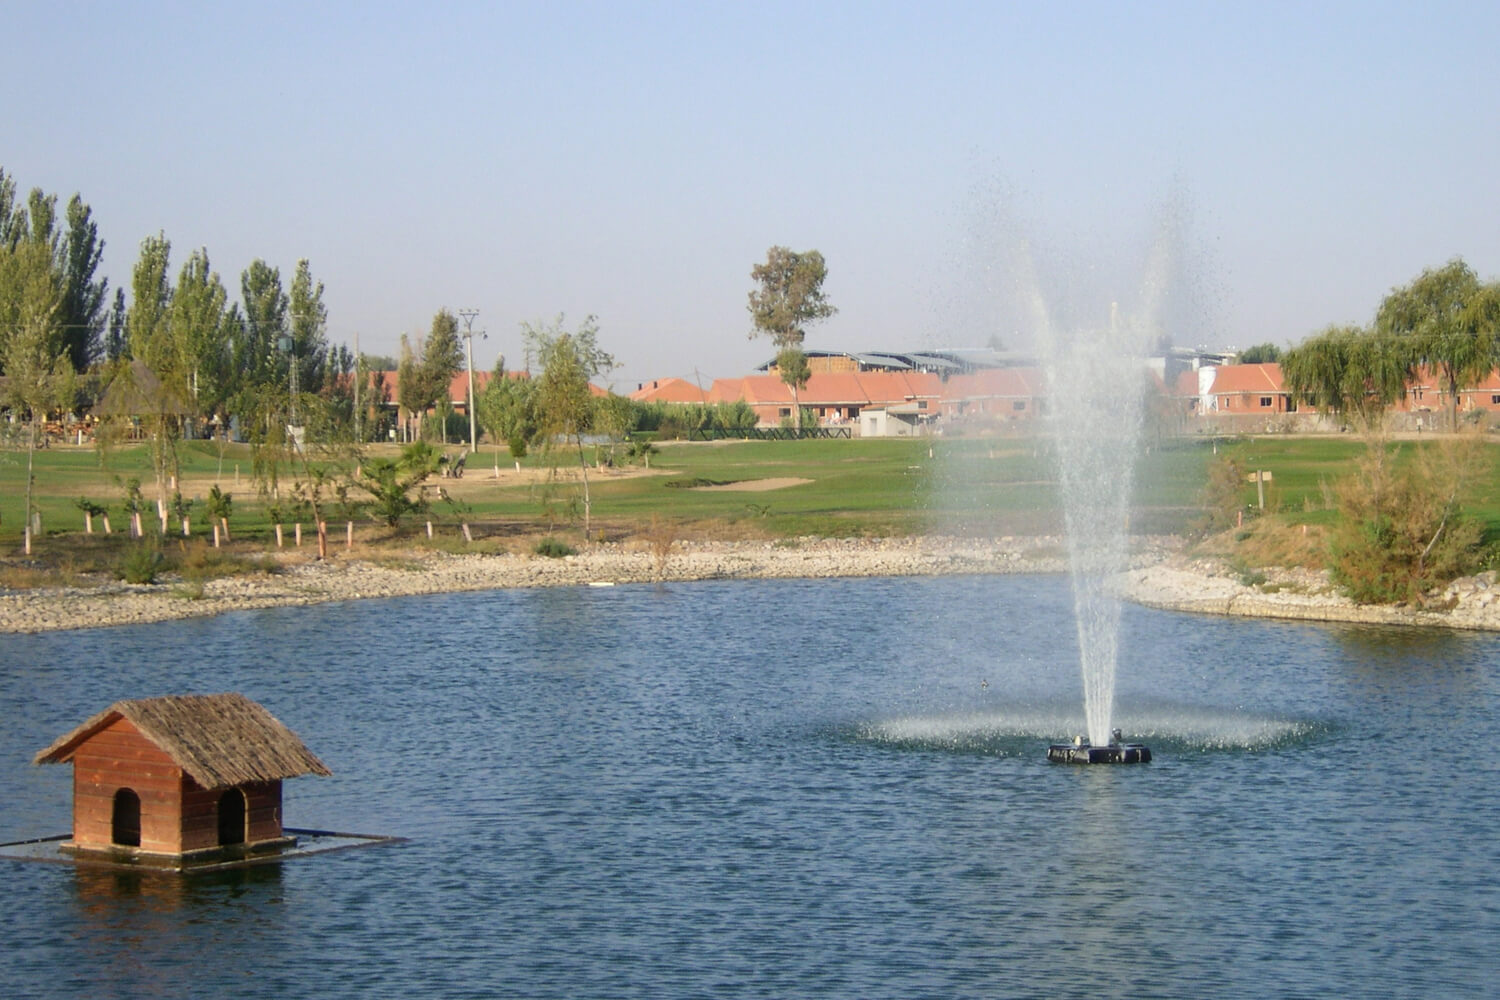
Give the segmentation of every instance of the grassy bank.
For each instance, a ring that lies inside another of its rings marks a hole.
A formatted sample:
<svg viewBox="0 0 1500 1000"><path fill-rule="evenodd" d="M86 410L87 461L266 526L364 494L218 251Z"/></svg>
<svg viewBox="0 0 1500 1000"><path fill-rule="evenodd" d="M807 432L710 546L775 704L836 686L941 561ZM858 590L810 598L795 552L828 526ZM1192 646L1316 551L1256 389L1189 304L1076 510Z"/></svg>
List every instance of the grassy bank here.
<svg viewBox="0 0 1500 1000"><path fill-rule="evenodd" d="M649 464L590 469L594 518L606 537L620 539L666 531L677 537L881 536L932 533L1042 534L1060 531L1061 517L1050 442L1043 438L938 439L661 443ZM1336 519L1331 484L1349 473L1365 445L1354 439L1279 436L1217 441L1187 440L1154 447L1139 460L1130 528L1139 533L1183 533L1201 517L1201 495L1211 463L1233 458L1244 470L1266 469L1265 518L1317 530ZM536 455L515 463L487 448L471 458L463 479L431 479L433 541L429 544L422 519L411 519L394 532L356 513L360 544L395 542L466 548L458 526L468 522L476 546L516 548L550 532L579 543L576 459L560 464L555 473ZM106 559L126 528L123 482L137 477L149 502L154 497L149 451L143 444L101 452L89 447L54 446L36 454L35 489L44 529L35 546L39 553L71 549L85 562ZM237 546L274 546L270 501L256 491L248 447L186 441L180 449L183 496L192 500L193 533L206 534L205 496L213 484L234 497L231 527ZM20 549L26 453L0 452L0 549L9 557ZM1489 538L1500 538L1500 482L1493 468L1470 484L1463 499L1466 509L1485 524ZM114 540L86 539L76 498L83 496L110 509ZM1256 486L1246 481L1241 498L1247 516L1262 515ZM1434 441L1389 443L1403 462ZM329 510L341 541L343 513ZM372 452L394 454L396 449L378 445Z"/></svg>

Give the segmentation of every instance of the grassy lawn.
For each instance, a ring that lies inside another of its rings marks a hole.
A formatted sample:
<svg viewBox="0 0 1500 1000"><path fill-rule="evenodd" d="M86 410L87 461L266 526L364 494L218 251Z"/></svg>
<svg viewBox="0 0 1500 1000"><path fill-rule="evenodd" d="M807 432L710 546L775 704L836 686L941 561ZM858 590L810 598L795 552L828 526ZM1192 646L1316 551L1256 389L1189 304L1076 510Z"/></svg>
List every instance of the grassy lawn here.
<svg viewBox="0 0 1500 1000"><path fill-rule="evenodd" d="M881 536L953 531L1011 534L1056 533L1061 521L1050 441L1040 438L904 439L662 443L650 467L590 468L593 517L608 538L640 535L665 522L679 537ZM1142 533L1187 532L1200 515L1199 498L1211 462L1227 459L1272 473L1265 497L1268 511L1289 522L1328 525L1337 515L1330 505L1331 484L1350 472L1366 445L1353 438L1279 436L1218 441L1186 440L1158 445L1138 461L1131 527ZM518 471L510 458L486 448L470 459L464 479L430 479L436 530L452 548L461 516L480 540L516 545L550 531L578 538L577 457L565 453L554 476L540 456L529 456ZM53 446L36 454L36 492L45 531L37 546L84 545L83 516L73 501L83 495L109 508L117 536L125 526L123 482L138 477L148 502L155 498L149 449L138 443L101 453L90 447ZM183 495L195 499L192 514L195 533L205 532L203 497L215 482L235 499L231 525L237 542L267 545L273 536L265 499L257 495L249 447L185 441L180 448ZM0 451L0 549L9 556L20 548L26 453ZM1492 464L1464 496L1467 511L1485 521L1490 538L1500 538L1500 464ZM1404 462L1441 438L1388 444ZM374 542L394 536L365 519L357 530ZM396 537L426 542L420 524L410 523ZM1242 498L1248 508L1257 502L1255 485L1247 481ZM377 446L373 452L395 454L394 447ZM456 503L437 499L438 486Z"/></svg>

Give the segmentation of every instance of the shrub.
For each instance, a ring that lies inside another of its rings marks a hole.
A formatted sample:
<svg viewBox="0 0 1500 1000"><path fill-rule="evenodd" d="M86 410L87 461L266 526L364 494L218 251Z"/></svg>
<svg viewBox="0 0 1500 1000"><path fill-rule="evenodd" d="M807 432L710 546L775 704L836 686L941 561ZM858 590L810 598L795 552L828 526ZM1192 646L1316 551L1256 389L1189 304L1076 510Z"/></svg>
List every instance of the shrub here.
<svg viewBox="0 0 1500 1000"><path fill-rule="evenodd" d="M565 542L549 535L539 540L534 548L535 554L550 558L561 558L576 554L576 550Z"/></svg>
<svg viewBox="0 0 1500 1000"><path fill-rule="evenodd" d="M127 548L116 570L117 577L130 584L155 584L163 566L164 560L163 553L153 545L139 544Z"/></svg>
<svg viewBox="0 0 1500 1000"><path fill-rule="evenodd" d="M1337 486L1341 518L1330 539L1330 574L1334 584L1360 603L1388 603L1416 600L1426 591L1450 579L1476 571L1481 563L1481 527L1463 515L1458 499L1469 475L1479 475L1485 462L1484 447L1451 440L1422 450L1415 461L1402 465L1380 443L1373 443L1353 474Z"/></svg>
<svg viewBox="0 0 1500 1000"><path fill-rule="evenodd" d="M1196 527L1199 534L1207 536L1235 527L1239 522L1239 513L1244 510L1245 474L1242 466L1231 458L1222 457L1208 468L1208 478L1200 497L1203 508L1203 514Z"/></svg>

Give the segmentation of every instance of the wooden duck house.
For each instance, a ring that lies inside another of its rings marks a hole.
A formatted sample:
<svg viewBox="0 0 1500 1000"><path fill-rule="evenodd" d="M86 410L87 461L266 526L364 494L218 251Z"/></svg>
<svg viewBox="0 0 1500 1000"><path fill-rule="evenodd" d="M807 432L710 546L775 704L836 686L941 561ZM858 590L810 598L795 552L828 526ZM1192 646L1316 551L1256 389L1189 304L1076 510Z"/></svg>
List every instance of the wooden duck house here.
<svg viewBox="0 0 1500 1000"><path fill-rule="evenodd" d="M89 719L36 755L35 763L72 763L74 767L73 833L62 849L79 854L103 854L119 859L209 860L289 845L282 823L282 780L306 774L330 775L330 771L294 734L259 703L232 693L119 701Z"/></svg>

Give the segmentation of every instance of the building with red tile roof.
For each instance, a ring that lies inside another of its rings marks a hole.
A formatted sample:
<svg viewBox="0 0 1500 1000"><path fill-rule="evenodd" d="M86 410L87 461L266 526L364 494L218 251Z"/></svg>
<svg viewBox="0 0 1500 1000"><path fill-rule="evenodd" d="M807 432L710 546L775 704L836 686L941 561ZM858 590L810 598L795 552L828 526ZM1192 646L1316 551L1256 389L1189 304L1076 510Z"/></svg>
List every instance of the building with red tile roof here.
<svg viewBox="0 0 1500 1000"><path fill-rule="evenodd" d="M669 377L640 384L636 390L628 397L638 402L680 403L685 404L695 403L706 404L710 401L709 391L688 380L678 377Z"/></svg>

